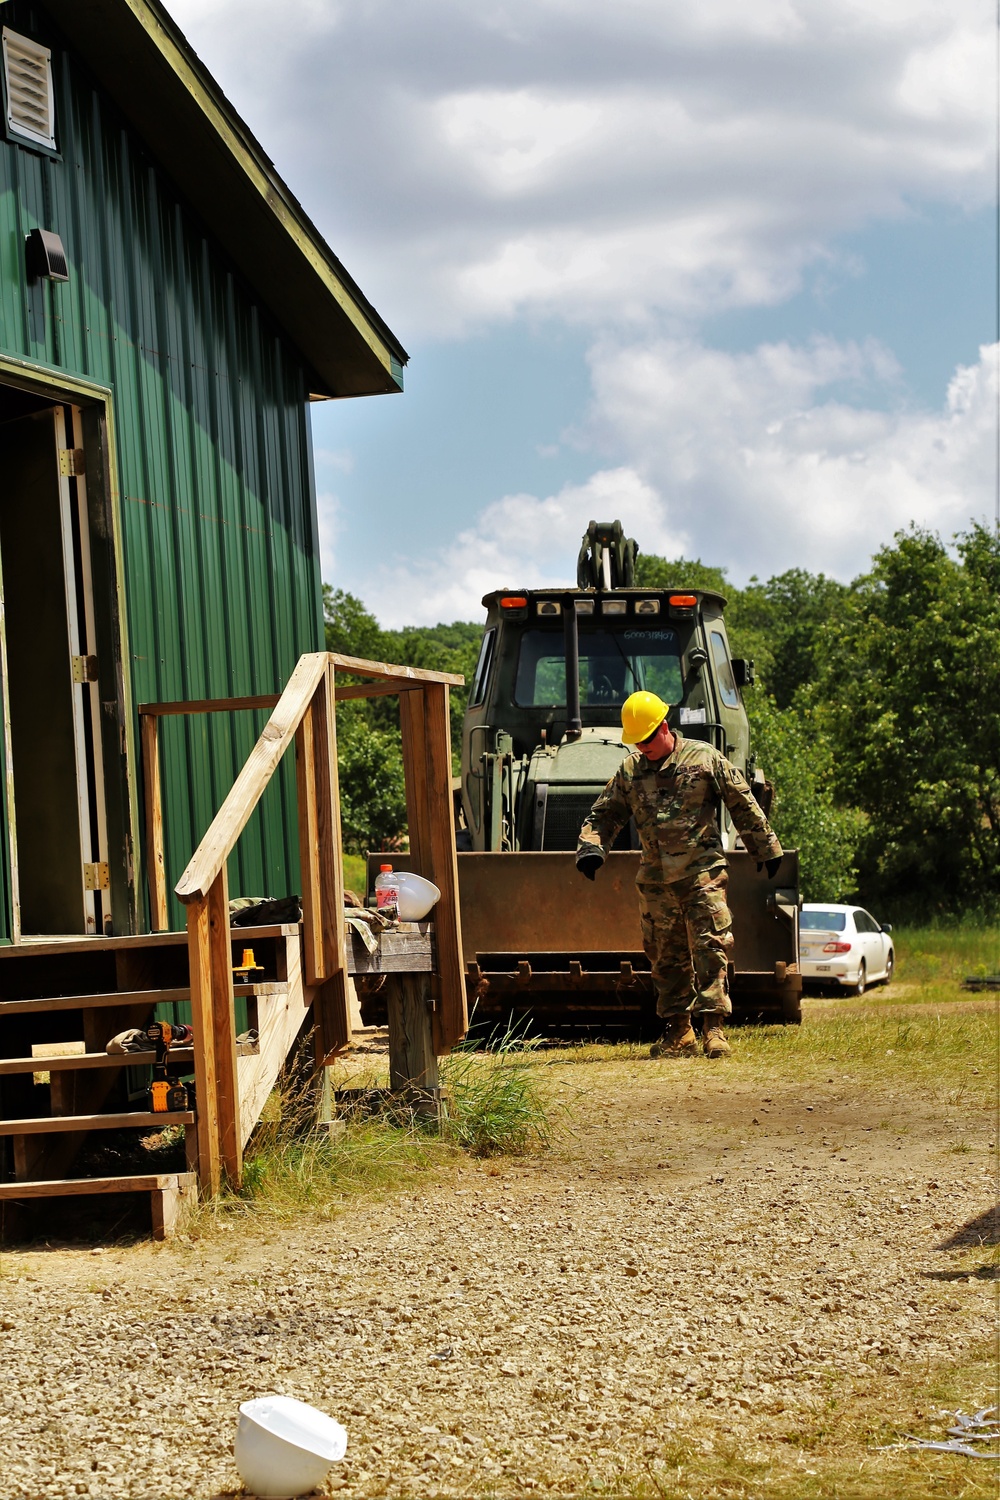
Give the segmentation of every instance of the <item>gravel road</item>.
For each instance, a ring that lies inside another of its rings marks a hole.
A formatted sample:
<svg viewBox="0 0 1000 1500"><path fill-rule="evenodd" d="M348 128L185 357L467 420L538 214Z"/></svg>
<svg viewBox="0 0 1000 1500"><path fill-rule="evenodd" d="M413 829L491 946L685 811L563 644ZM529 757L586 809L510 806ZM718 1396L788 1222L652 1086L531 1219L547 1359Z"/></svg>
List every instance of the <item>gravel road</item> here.
<svg viewBox="0 0 1000 1500"><path fill-rule="evenodd" d="M100 1500L205 1500L239 1491L231 1449L238 1402L263 1393L291 1394L337 1416L349 1429L348 1457L329 1478L328 1492L352 1496L576 1494L605 1483L612 1494L683 1449L707 1455L728 1445L807 1476L822 1466L813 1452L834 1398L845 1408L872 1390L903 1423L927 1422L917 1376L962 1363L995 1326L993 1269L970 1248L991 1198L986 1135L970 1154L953 1154L955 1113L907 1095L868 1092L845 1076L811 1091L787 1082L765 1089L704 1061L655 1065L641 1060L550 1068L572 1103L571 1124L545 1158L530 1163L464 1164L409 1193L357 1204L329 1223L247 1224L172 1244L11 1252L0 1257L2 1500L93 1496Z"/></svg>

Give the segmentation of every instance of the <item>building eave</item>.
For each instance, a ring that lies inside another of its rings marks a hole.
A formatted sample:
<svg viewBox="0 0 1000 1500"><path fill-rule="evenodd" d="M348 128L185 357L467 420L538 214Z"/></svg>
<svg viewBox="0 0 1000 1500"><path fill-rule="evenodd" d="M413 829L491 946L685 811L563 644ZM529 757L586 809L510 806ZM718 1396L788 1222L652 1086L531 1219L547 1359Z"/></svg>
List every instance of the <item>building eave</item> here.
<svg viewBox="0 0 1000 1500"><path fill-rule="evenodd" d="M208 229L287 334L315 375L314 394L320 397L344 397L400 391L406 352L316 229L246 125L157 0L41 0L62 34L132 125Z"/></svg>

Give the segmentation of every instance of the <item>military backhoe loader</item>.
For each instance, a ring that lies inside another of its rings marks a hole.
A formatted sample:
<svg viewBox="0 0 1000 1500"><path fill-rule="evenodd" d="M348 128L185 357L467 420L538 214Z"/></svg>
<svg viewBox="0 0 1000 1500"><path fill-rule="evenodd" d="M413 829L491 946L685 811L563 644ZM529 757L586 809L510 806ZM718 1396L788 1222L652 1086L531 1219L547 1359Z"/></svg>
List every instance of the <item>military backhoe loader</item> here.
<svg viewBox="0 0 1000 1500"><path fill-rule="evenodd" d="M632 691L650 689L671 705L668 722L684 736L712 743L744 772L766 814L772 790L754 756L742 694L753 682L753 662L731 657L723 616L726 601L718 593L679 584L674 590L635 585L636 546L618 523L590 523L579 554L576 588L499 589L482 599L488 615L464 721L461 759L458 869L469 1006L475 1028L526 1020L547 1035L586 1028L608 1035L641 1036L656 1031L655 996L648 962L642 950L635 881L640 856L634 824L625 827L594 884L575 871L576 840L593 802L631 748L621 744L621 705ZM724 807L720 808L736 942L730 985L735 1017L796 1023L801 1019L797 924L799 901L797 852L787 851L774 881L758 873Z"/></svg>

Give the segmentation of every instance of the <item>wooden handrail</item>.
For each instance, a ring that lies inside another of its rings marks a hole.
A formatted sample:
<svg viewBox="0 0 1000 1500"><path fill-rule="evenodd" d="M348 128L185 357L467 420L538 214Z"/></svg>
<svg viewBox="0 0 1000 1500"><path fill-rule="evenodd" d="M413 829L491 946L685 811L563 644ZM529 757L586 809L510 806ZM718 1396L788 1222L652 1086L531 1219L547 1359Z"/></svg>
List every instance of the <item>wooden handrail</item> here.
<svg viewBox="0 0 1000 1500"><path fill-rule="evenodd" d="M275 708L279 702L280 694L260 695L217 699L183 700L139 704L137 712L141 718L147 717L151 718L256 709Z"/></svg>
<svg viewBox="0 0 1000 1500"><path fill-rule="evenodd" d="M440 1003L434 1017L438 1050L445 1051L463 1036L467 1025L458 900L451 776L448 692L465 680L457 675L322 652L302 655L281 695L144 704L140 708L146 796L147 848L153 921L161 930L167 923L158 722L163 716L272 708L271 716L174 890L187 909L189 972L197 1093L197 1161L203 1189L216 1193L224 1173L236 1184L243 1169L233 1008L234 994L226 862L286 751L295 741L299 849L303 907L302 956L305 982L312 996L319 1061L324 1062L346 1046L350 1039L335 712L336 699L400 694L404 768L413 850L422 869L441 889L436 919ZM336 687L338 671L364 680Z"/></svg>
<svg viewBox="0 0 1000 1500"><path fill-rule="evenodd" d="M175 887L176 896L186 904L204 897L227 860L282 757L292 742L315 693L327 673L328 653L313 653L301 657L262 732L226 798Z"/></svg>
<svg viewBox="0 0 1000 1500"><path fill-rule="evenodd" d="M337 653L330 653L330 659L335 669L368 678L388 680L401 685L407 681L423 684L437 683L452 686L463 686L465 680L463 676L412 667L407 665L391 664L355 658Z"/></svg>

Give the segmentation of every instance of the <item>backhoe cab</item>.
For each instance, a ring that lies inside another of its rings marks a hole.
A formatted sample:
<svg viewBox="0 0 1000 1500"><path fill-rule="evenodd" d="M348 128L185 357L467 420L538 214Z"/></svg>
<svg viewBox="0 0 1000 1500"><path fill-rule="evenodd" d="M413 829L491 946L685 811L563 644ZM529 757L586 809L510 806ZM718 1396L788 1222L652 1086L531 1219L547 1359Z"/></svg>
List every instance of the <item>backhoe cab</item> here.
<svg viewBox="0 0 1000 1500"><path fill-rule="evenodd" d="M623 537L621 523L591 523L579 557L577 589L499 590L483 598L488 617L463 729L462 778L463 847L483 851L575 851L580 827L595 798L627 752L621 741L620 707L633 691L650 690L671 705L668 723L688 737L707 740L748 772L749 728L739 689L753 681L752 662L731 659L723 618L724 598L702 590L653 590L634 586L636 543ZM767 803L769 788L750 764L759 801ZM617 848L636 848L634 829L626 829ZM727 848L736 844L731 822L724 812Z"/></svg>

